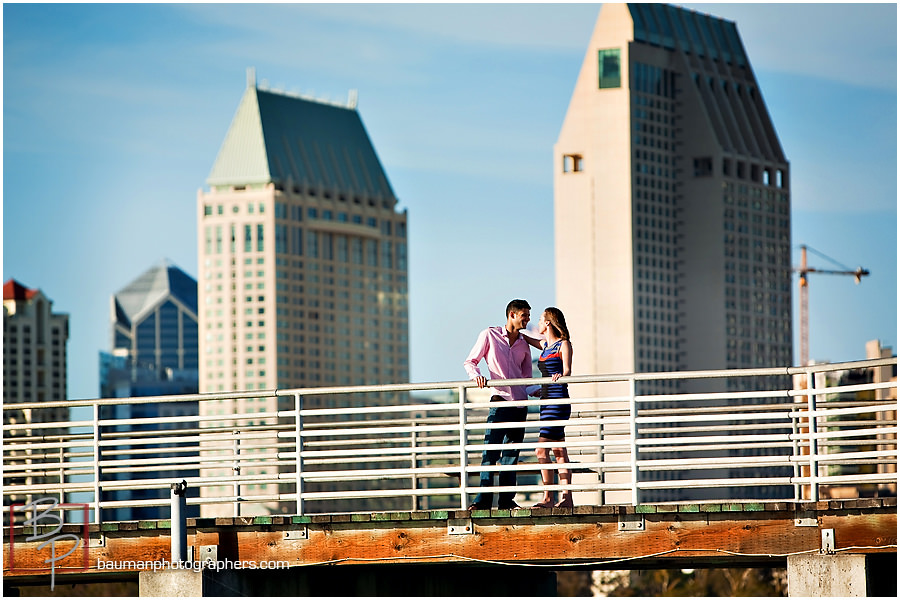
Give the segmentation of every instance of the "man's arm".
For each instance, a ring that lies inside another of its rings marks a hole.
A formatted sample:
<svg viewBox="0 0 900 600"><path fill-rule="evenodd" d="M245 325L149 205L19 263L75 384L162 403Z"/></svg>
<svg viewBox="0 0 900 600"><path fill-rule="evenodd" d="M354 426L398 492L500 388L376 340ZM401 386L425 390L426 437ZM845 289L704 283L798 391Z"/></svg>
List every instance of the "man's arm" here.
<svg viewBox="0 0 900 600"><path fill-rule="evenodd" d="M521 363L521 372L523 378L532 378L533 376L532 358L531 356L530 347L527 347Z"/></svg>
<svg viewBox="0 0 900 600"><path fill-rule="evenodd" d="M477 364L487 356L489 348L488 329L484 329L479 335L472 349L463 364L464 367L470 379L476 380L482 376Z"/></svg>
<svg viewBox="0 0 900 600"><path fill-rule="evenodd" d="M519 331L520 335L522 335L526 342L531 346L537 349L542 350L545 344L545 340L541 336L533 337L530 331L525 329Z"/></svg>

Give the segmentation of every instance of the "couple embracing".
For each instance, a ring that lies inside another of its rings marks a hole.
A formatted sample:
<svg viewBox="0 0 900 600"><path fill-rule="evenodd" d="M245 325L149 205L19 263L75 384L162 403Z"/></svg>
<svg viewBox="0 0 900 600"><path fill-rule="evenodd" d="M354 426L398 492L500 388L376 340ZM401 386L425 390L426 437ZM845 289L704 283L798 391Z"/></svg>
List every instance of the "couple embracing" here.
<svg viewBox="0 0 900 600"><path fill-rule="evenodd" d="M531 345L542 350L539 365L542 375L551 379L553 383L540 386L540 398L545 399L568 399L567 385L556 383L560 376L571 375L572 348L564 316L558 308L550 307L544 310L539 322L539 332L544 339L537 340L530 337L523 331L530 320L530 306L527 301L516 299L507 304L505 326L491 327L482 331L464 363L467 372L480 388L487 386L487 379L481 375L477 364L484 358L491 376L496 379L532 378ZM564 427L551 425L551 421L568 419L571 412L570 404L542 404L539 442L564 442ZM520 444L524 438L524 427L510 428L491 428L485 431L485 444ZM527 414L527 407L497 405L489 411L488 423L525 422ZM518 460L519 448L499 450L485 449L482 455L482 465L516 465ZM494 388L493 402L527 399L526 387L522 386L503 386ZM573 503L571 490L563 490L560 502L554 504L554 493L546 489L543 498L535 507L572 507ZM468 509L491 509L494 494L488 491L479 494ZM498 509L519 508L514 501L515 492L503 491L498 494ZM516 486L516 471L499 471L499 486ZM553 447L552 451L558 463L569 463L566 447ZM482 471L480 482L481 487L493 486L493 471ZM544 469L541 473L543 486L553 485L553 470ZM548 448L536 448L539 463L550 463ZM560 485L571 483L570 470L559 469Z"/></svg>

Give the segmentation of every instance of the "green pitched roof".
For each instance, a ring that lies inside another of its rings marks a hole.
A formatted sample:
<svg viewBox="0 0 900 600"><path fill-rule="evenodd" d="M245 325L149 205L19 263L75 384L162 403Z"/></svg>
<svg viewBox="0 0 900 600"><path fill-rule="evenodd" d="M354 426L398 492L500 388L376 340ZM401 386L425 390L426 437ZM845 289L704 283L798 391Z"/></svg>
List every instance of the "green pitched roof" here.
<svg viewBox="0 0 900 600"><path fill-rule="evenodd" d="M263 90L250 85L245 92L207 181L210 186L225 185L246 185L272 182L338 190L348 193L393 199L393 192L359 115L355 109Z"/></svg>

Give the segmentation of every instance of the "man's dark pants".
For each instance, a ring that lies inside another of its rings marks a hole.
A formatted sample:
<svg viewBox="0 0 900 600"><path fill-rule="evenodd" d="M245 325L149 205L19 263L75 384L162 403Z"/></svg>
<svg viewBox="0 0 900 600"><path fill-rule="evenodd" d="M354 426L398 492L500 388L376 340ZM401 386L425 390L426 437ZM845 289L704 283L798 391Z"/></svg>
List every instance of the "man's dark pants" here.
<svg viewBox="0 0 900 600"><path fill-rule="evenodd" d="M486 431L484 440L486 444L517 444L523 442L525 429L521 428L491 428ZM501 406L490 410L487 423L522 422L527 418L527 407L509 407ZM499 461L500 465L513 465L517 464L520 449L485 449L482 455L482 465L494 465ZM499 471L499 486L516 486L516 471ZM489 491L483 491L476 496L474 503L480 507L489 508L493 501L493 493ZM507 508L513 505L514 492L498 492L498 507ZM493 485L495 471L481 471L480 487L489 487ZM503 398L499 396L492 396L491 402L503 402Z"/></svg>

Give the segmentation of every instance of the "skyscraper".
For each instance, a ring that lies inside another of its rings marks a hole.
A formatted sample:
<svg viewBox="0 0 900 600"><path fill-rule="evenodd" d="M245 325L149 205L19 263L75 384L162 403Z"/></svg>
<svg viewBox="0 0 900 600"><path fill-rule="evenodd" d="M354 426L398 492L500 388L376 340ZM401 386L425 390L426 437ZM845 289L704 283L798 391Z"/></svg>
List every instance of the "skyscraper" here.
<svg viewBox="0 0 900 600"><path fill-rule="evenodd" d="M789 166L734 23L668 4L603 4L554 151L554 182L557 304L565 311L572 333L593 342L578 345L575 369L578 373L650 372L784 366L792 362ZM702 381L642 382L640 393L712 390ZM727 387L747 389L762 382L731 380ZM599 394L626 395L628 391L610 386Z"/></svg>
<svg viewBox="0 0 900 600"><path fill-rule="evenodd" d="M258 88L251 71L247 87L207 181L210 190L198 192L198 224L200 352L200 392L211 392L407 382L408 378L408 306L406 212L398 212L396 198L353 101L342 105ZM289 398L282 407L268 398L249 398L201 406L201 414L272 411L294 407ZM309 397L305 408L331 407L335 397ZM272 493L271 486L250 484L247 492ZM209 427L228 427L228 420L208 422ZM227 493L226 485L203 493ZM261 466L254 474L269 472L275 467Z"/></svg>
<svg viewBox="0 0 900 600"><path fill-rule="evenodd" d="M67 400L67 362L66 347L69 331L67 314L52 312L52 301L39 289L31 289L11 278L3 285L3 381L4 425L17 425L62 422L69 421L69 411L66 407L48 408L25 408L18 410L8 410L17 403L58 402ZM4 457L4 485L42 483L35 478L16 477L16 467L28 464L32 449L23 452L11 451L10 457ZM42 428L35 432L36 442L41 442L41 437L67 433L64 428ZM32 435L30 429L17 429L4 433L4 437L23 437ZM20 502L22 498L4 497L5 502ZM53 451L45 449L35 449L36 454Z"/></svg>
<svg viewBox="0 0 900 600"><path fill-rule="evenodd" d="M603 342L579 350L579 371L600 373L782 366L792 361L791 314L790 211L788 165L734 23L663 4L603 4L554 152L557 294L573 329Z"/></svg>
<svg viewBox="0 0 900 600"><path fill-rule="evenodd" d="M147 270L112 297L110 306L111 352L100 352L100 393L102 398L117 398L196 394L198 390L198 367L197 282L171 262L164 260ZM156 441L134 448L122 446L104 448L107 458L122 461L132 460L146 465L138 477L164 479L167 484L198 475L198 471L172 468L177 458L185 455L173 449L178 444ZM104 492L104 501L127 501L129 505L104 511L104 519L125 520L155 519L168 515L170 507L140 506L134 501L169 498L170 489L149 488ZM101 417L107 419L138 419L196 415L198 401L184 402L156 402L149 404L117 404L101 406ZM112 425L114 431L171 432L197 428L197 422L174 419L165 423ZM199 512L195 506L189 506L188 516L196 516ZM128 476L114 472L107 477L122 479Z"/></svg>
<svg viewBox="0 0 900 600"><path fill-rule="evenodd" d="M355 107L338 105L260 89L250 81L207 181L211 189L198 192L198 228L201 392L397 382L408 380L408 337L406 212L396 213L397 200Z"/></svg>
<svg viewBox="0 0 900 600"><path fill-rule="evenodd" d="M169 261L163 261L148 270L111 298L111 353L101 353L100 397L121 397L196 393L198 388L197 282Z"/></svg>

